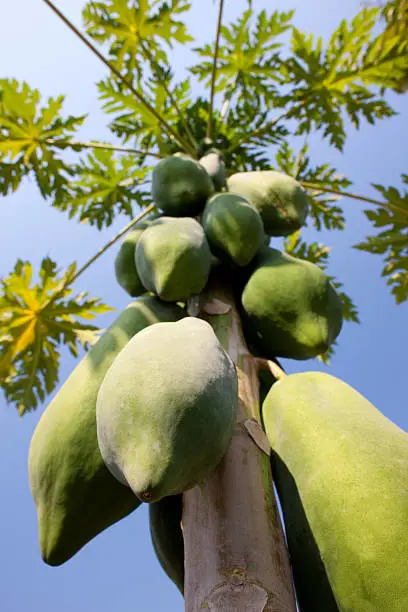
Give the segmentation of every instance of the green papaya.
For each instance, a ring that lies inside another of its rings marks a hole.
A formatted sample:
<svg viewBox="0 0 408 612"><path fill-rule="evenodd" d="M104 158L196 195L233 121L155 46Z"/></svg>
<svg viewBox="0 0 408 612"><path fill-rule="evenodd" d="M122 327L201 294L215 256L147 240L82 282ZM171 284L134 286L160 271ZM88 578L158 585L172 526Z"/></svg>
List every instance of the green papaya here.
<svg viewBox="0 0 408 612"><path fill-rule="evenodd" d="M324 353L334 341L340 332L342 324L342 308L341 303L333 287L322 270L313 263L293 257L272 248L263 248L257 258L257 265L243 289L241 299L245 332L248 336L248 340L256 346L262 356L269 358L277 356L301 360L311 358Z"/></svg>
<svg viewBox="0 0 408 612"><path fill-rule="evenodd" d="M40 547L43 560L50 565L59 565L65 562L100 532L133 511L140 503L130 489L120 484L110 473L104 463L98 447L96 427L96 399L102 380L116 356L129 340L143 328L159 321L174 321L184 316L184 311L176 306L164 304L154 297L143 297L131 303L106 331L74 370L44 412L34 432L29 451L29 475L30 485L37 509Z"/></svg>
<svg viewBox="0 0 408 612"><path fill-rule="evenodd" d="M200 293L207 283L211 266L211 252L202 227L196 220L188 217L182 218L162 217L145 230L137 244L135 254L136 267L139 275L146 289L158 295L162 300L175 302L187 300L191 295Z"/></svg>
<svg viewBox="0 0 408 612"><path fill-rule="evenodd" d="M209 175L212 181L215 191L218 192L227 187L227 180L226 167L221 155L217 149L210 149L204 156L199 159L200 166L201 164Z"/></svg>
<svg viewBox="0 0 408 612"><path fill-rule="evenodd" d="M181 525L182 518L183 500L182 495L176 495L174 496L166 497L157 502L149 504L149 515L150 531L153 547L160 564L165 572L178 588L183 595L184 588L184 540Z"/></svg>
<svg viewBox="0 0 408 612"><path fill-rule="evenodd" d="M146 292L145 288L141 281L136 268L135 257L135 252L136 246L144 230L148 227L148 223L140 223L136 228L127 234L121 244L114 263L115 269L115 276L118 283L130 296L137 297Z"/></svg>
<svg viewBox="0 0 408 612"><path fill-rule="evenodd" d="M242 172L234 174L227 180L228 190L241 195L249 200L259 212L264 224L265 232L270 236L286 236L301 228L305 223L308 213L309 207L307 195L299 183L291 177L282 173L273 171L256 171L252 172Z"/></svg>
<svg viewBox="0 0 408 612"><path fill-rule="evenodd" d="M204 208L207 198L213 193L213 183L205 168L192 158L182 154L177 154L163 159L155 166L152 175L152 197L157 206L165 215L177 217L189 216L193 217L199 215Z"/></svg>
<svg viewBox="0 0 408 612"><path fill-rule="evenodd" d="M262 220L256 209L242 196L228 192L215 194L207 202L202 217L202 223L211 251L220 259L241 266L247 266L255 256L264 242L264 230Z"/></svg>
<svg viewBox="0 0 408 612"><path fill-rule="evenodd" d="M97 401L97 426L99 446L106 465L120 482L128 485L139 499L148 502L158 501L164 497L181 493L204 479L213 471L224 455L230 443L233 431L238 400L237 375L233 362L218 340L211 326L201 319L189 317L175 323L159 323L138 333L119 354L108 371L101 386Z"/></svg>
<svg viewBox="0 0 408 612"><path fill-rule="evenodd" d="M340 610L350 612L401 612L408 609L408 583L406 575L406 553L408 546L408 495L407 478L408 456L408 434L391 422L357 391L333 376L318 371L289 375L274 384L265 401L262 410L266 433L278 459L273 470L283 510L297 593L301 610L307 612Z"/></svg>

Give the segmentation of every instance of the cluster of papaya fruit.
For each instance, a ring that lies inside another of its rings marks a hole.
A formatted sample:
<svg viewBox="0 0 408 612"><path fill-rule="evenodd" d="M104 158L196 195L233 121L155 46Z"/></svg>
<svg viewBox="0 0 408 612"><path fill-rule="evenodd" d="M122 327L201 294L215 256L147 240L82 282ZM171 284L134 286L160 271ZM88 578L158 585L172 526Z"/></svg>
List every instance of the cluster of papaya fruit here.
<svg viewBox="0 0 408 612"><path fill-rule="evenodd" d="M231 272L247 341L253 353L268 360L279 356L304 360L324 352L339 334L342 323L341 303L328 279L318 267L269 247L270 237L287 235L304 225L309 208L306 194L294 178L269 170L228 175L220 152L210 148L199 161L178 153L159 162L152 173L152 197L161 214L141 223L124 239L115 261L116 279L134 299L76 367L43 414L33 436L29 458L30 485L37 508L41 554L50 565L63 564L96 535L137 508L143 502L148 502L152 543L162 567L182 592L184 584L184 547L181 527L182 493L211 474L228 449L233 433L238 402L238 381L236 367L207 321L189 315L188 302L207 287L211 272L221 267ZM304 612L340 610L364 611L408 609L408 595L403 571L405 499L403 474L408 458L406 434L387 421L372 405L344 383L322 373L286 376L282 381L260 380L263 424L273 450L272 465L282 506L299 604ZM399 609L393 601L405 602Z"/></svg>

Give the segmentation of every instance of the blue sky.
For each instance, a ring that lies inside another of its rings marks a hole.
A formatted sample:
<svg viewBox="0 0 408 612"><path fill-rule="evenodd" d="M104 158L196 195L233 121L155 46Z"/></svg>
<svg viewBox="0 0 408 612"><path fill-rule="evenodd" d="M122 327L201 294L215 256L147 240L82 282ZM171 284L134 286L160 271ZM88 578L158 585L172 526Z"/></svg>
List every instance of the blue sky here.
<svg viewBox="0 0 408 612"><path fill-rule="evenodd" d="M146 610L174 612L183 610L182 597L164 574L154 556L149 537L146 506L99 536L66 564L58 568L47 567L41 560L38 547L36 516L28 485L27 460L29 442L43 408L20 419L0 396L0 609L5 612L50 611L102 612ZM400 427L408 430L406 387L406 349L408 345L407 304L396 307L380 274L382 259L353 250L351 246L363 238L368 228L359 202L348 200L343 203L347 214L347 231L317 236L333 247L329 272L338 277L360 308L361 325L346 324L339 338L339 345L329 371L355 387ZM106 69L65 27L40 0L15 0L2 6L2 35L0 39L0 76L25 80L46 95L67 94L66 111L74 114L91 113L80 136L91 139L109 138L104 115L100 112L94 83L106 75ZM84 262L127 221L121 219L104 232L68 221L66 216L43 202L34 184L26 183L18 193L3 200L0 207L0 275L7 275L18 257L31 260L36 266L47 253L63 268L74 260ZM354 182L352 191L376 197L370 182L399 186L400 174L407 171L408 112L406 95L389 97L399 115L374 126L364 126L357 132L352 130L343 154L330 149L316 136L310 143L313 163L329 161ZM324 11L319 0L267 1L253 0L254 8L296 9L295 22L297 26L326 38L344 17L349 18L359 10L360 0L326 1ZM112 264L117 248L113 248L77 281L76 289L87 291L120 310L128 303L127 295L115 284ZM214 37L216 4L207 0L193 0L193 9L188 19L191 32L200 41ZM75 23L80 24L80 12L84 3L78 0L60 0L58 5ZM314 360L307 362L284 362L289 372L326 369ZM226 0L226 19L233 17L245 6L244 0ZM63 383L76 362L64 353L60 378ZM179 49L174 55L173 64L180 76L186 53ZM102 328L116 315L110 314L99 319ZM308 230L304 236L316 239L315 232Z"/></svg>

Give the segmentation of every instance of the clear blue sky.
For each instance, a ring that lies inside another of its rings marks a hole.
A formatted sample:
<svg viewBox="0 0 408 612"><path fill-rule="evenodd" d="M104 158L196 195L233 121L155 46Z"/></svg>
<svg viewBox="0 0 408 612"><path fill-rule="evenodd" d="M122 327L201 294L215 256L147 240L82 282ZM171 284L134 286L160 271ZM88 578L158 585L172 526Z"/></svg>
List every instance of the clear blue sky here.
<svg viewBox="0 0 408 612"><path fill-rule="evenodd" d="M30 439L43 408L20 419L0 396L0 609L4 612L25 612L29 610L45 612L103 612L149 610L156 612L178 612L183 610L182 598L158 565L150 544L146 506L99 536L66 564L58 568L47 567L41 560L38 547L36 513L28 487L27 456ZM352 250L351 245L362 239L368 229L360 203L350 200L343 202L347 213L347 232L320 235L320 239L333 246L329 272L340 278L359 306L362 325L346 324L339 340L339 346L329 371L354 386L398 425L408 430L406 378L408 335L408 304L396 307L380 275L382 259ZM15 0L2 5L2 34L0 40L0 76L25 80L46 95L67 94L66 110L74 114L91 113L81 135L85 138L109 138L104 115L100 112L94 83L107 74L106 70L66 28L40 0ZM34 184L27 184L15 195L2 200L0 208L0 275L7 275L18 257L30 259L36 266L47 253L63 268L75 259L82 263L126 222L122 219L103 232L67 221L64 214L50 208L42 200ZM358 132L352 131L343 154L330 150L317 136L311 143L314 164L331 161L344 174L354 181L353 192L375 196L369 182L398 185L399 176L408 170L408 99L407 95L390 97L400 115L375 126L365 126ZM326 1L323 12L321 0L253 1L254 8L296 9L295 22L297 26L326 38L344 17L350 17L359 10L360 0ZM113 271L114 248L99 261L76 283L77 290L86 290L121 310L128 302L127 296L115 283ZM193 0L193 10L189 18L190 31L200 41L214 37L216 4L207 0ZM83 3L79 0L59 0L58 6L79 25ZM284 362L290 372L326 369L315 360L307 362ZM246 5L243 0L226 0L226 18L230 18ZM64 352L60 381L65 380L76 362ZM179 50L175 55L173 64L181 75L185 52ZM100 326L105 326L116 314L100 318ZM317 238L312 231L305 236Z"/></svg>

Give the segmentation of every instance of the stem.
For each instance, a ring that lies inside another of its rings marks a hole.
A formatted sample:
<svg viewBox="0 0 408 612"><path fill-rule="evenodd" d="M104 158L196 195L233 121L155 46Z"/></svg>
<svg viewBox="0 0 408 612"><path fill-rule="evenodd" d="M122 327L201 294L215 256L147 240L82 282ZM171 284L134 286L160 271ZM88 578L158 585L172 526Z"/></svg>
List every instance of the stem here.
<svg viewBox="0 0 408 612"><path fill-rule="evenodd" d="M229 450L215 471L206 481L183 493L183 530L185 546L185 611L190 612L206 609L222 612L249 610L256 612L295 612L296 608L289 560L273 490L269 457L252 438L244 424L260 420L258 368L256 361L249 352L242 335L241 322L232 297L228 290L228 279L221 279L221 283L211 288L208 297L219 299L224 303L229 302L231 308L227 314L204 316L212 325L218 337L236 364L239 381L239 405L236 428Z"/></svg>
<svg viewBox="0 0 408 612"><path fill-rule="evenodd" d="M232 82L228 90L228 92L225 96L224 102L221 111L220 116L220 120L221 122L226 121L228 114L229 109L231 100L238 80L238 76L237 74Z"/></svg>
<svg viewBox="0 0 408 612"><path fill-rule="evenodd" d="M163 77L164 73L163 69L155 59L150 52L148 48L146 48L143 41L139 39L142 51L149 61L152 67L162 74L163 79L162 84L173 105L182 124L189 138L191 143L195 150L199 149L198 148L198 144L193 135L177 102L172 92L168 87L165 78Z"/></svg>
<svg viewBox="0 0 408 612"><path fill-rule="evenodd" d="M211 139L213 131L213 111L215 91L215 86L218 54L220 33L222 21L222 14L223 10L224 0L220 0L219 7L217 29L212 70L210 102L208 122L207 129L207 137Z"/></svg>
<svg viewBox="0 0 408 612"><path fill-rule="evenodd" d="M346 197L366 202L387 208L395 212L408 216L408 209L404 209L390 203L383 202L370 198L364 196L358 195L332 188L328 188L317 184L303 181L299 181L302 186L307 189L311 189L325 193L332 193L337 195Z"/></svg>
<svg viewBox="0 0 408 612"><path fill-rule="evenodd" d="M245 136L245 139L243 139L227 149L227 152L230 153L234 151L238 148L243 144L249 143L252 139L257 137L268 131L288 115L288 111L280 115L275 119L256 129L251 133Z"/></svg>
<svg viewBox="0 0 408 612"><path fill-rule="evenodd" d="M106 143L94 142L90 141L66 140L47 139L43 142L54 146L65 147L75 147L95 149L110 150L125 153L149 156L159 158L163 157L160 154L153 152L113 145Z"/></svg>
<svg viewBox="0 0 408 612"><path fill-rule="evenodd" d="M50 0L43 0L58 16L85 44L109 69L112 72L126 85L139 101L144 106L148 109L151 114L156 118L170 136L174 138L184 150L191 153L191 149L179 136L160 114L156 110L133 86L120 72L117 68L102 55L97 49L70 21Z"/></svg>

